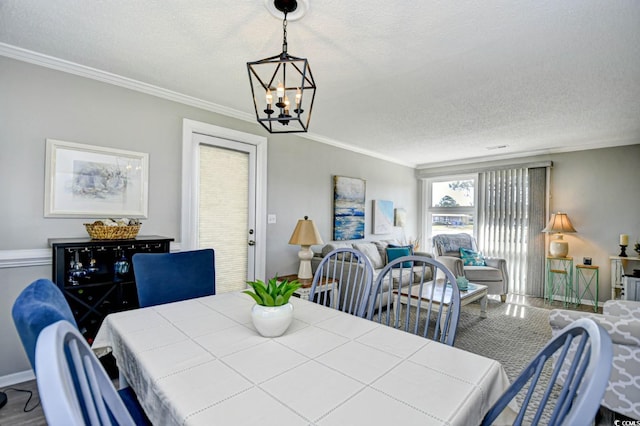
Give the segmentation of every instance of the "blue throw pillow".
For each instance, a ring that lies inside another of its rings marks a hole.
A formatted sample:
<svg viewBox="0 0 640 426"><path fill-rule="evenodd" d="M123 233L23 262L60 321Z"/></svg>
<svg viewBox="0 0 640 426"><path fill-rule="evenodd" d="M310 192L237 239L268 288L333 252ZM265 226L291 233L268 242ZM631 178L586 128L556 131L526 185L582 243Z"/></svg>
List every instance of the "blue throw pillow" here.
<svg viewBox="0 0 640 426"><path fill-rule="evenodd" d="M391 245L386 249L387 257L387 263L389 263L396 259L404 256L408 256L412 254L411 246L405 246L401 247L399 246L395 247L391 247ZM408 268L412 267L412 262L403 262L401 265L399 264L393 267L398 268L401 266L405 268Z"/></svg>
<svg viewBox="0 0 640 426"><path fill-rule="evenodd" d="M460 248L460 253L462 261L464 266L486 266L485 260L481 253L471 250L463 248Z"/></svg>

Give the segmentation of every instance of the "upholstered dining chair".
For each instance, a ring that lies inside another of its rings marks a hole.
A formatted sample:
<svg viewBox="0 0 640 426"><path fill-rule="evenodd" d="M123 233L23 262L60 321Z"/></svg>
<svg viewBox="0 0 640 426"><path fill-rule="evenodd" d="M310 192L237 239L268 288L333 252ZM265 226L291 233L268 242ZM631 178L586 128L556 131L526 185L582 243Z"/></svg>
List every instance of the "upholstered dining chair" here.
<svg viewBox="0 0 640 426"><path fill-rule="evenodd" d="M368 319L437 341L452 346L454 345L461 306L461 295L455 278L450 270L444 265L431 257L411 255L397 258L387 264L380 272L374 284L368 315Z"/></svg>
<svg viewBox="0 0 640 426"><path fill-rule="evenodd" d="M99 425L118 425L122 426L148 424L142 412L129 412L130 408L123 402L106 372L93 352L75 326L66 320L60 320L44 328L37 339L35 358L38 391L47 423L52 426Z"/></svg>
<svg viewBox="0 0 640 426"><path fill-rule="evenodd" d="M51 281L47 279L38 279L26 287L17 297L12 308L12 317L22 343L32 368L36 369L35 358L36 341L41 331L49 325L60 320L66 320L77 328L77 324L70 308L61 290Z"/></svg>
<svg viewBox="0 0 640 426"><path fill-rule="evenodd" d="M140 307L151 306L215 294L215 272L214 249L201 249L174 253L135 253L132 258L133 268Z"/></svg>
<svg viewBox="0 0 640 426"><path fill-rule="evenodd" d="M475 240L471 235L464 233L457 234L446 234L436 235L432 237L435 257L452 271L455 276L465 276L470 282L488 286L488 294L500 295L501 301L505 303L508 290L509 278L507 264L505 259L494 257L479 257L478 248ZM463 259L461 249L466 253Z"/></svg>
<svg viewBox="0 0 640 426"><path fill-rule="evenodd" d="M519 393L524 398L513 425L521 425L526 419L526 424L538 424L544 420L544 424L552 426L559 425L567 426L592 424L606 389L613 361L613 352L611 339L606 331L592 319L582 318L569 325L543 348L503 394L485 416L481 425L491 425ZM560 371L564 366L568 369L563 383L558 380Z"/></svg>
<svg viewBox="0 0 640 426"><path fill-rule="evenodd" d="M70 308L60 289L51 281L47 279L38 279L26 287L15 300L12 309L12 316L20 338L30 363L38 377L36 357L37 341L42 331L49 326L59 321L66 321L77 330L77 325ZM139 405L137 398L131 387L122 387L116 392L127 408L134 416L136 424L150 424Z"/></svg>
<svg viewBox="0 0 640 426"><path fill-rule="evenodd" d="M373 267L368 257L361 252L351 248L338 248L325 255L314 273L309 299L317 303L334 308L353 315L364 317L370 296L373 277Z"/></svg>

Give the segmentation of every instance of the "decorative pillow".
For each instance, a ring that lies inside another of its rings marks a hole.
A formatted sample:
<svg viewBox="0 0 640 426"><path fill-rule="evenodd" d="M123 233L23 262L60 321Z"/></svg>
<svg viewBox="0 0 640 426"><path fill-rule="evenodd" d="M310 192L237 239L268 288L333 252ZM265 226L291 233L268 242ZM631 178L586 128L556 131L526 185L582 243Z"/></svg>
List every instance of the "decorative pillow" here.
<svg viewBox="0 0 640 426"><path fill-rule="evenodd" d="M411 255L411 246L395 247L388 246L386 250L388 263L389 263L400 257L407 256ZM408 261L394 266L395 269L401 267L408 268L412 267L412 262Z"/></svg>
<svg viewBox="0 0 640 426"><path fill-rule="evenodd" d="M368 257L371 262L374 269L379 269L384 267L384 263L377 248L375 244L371 243L354 243L353 246L355 249L361 252Z"/></svg>
<svg viewBox="0 0 640 426"><path fill-rule="evenodd" d="M389 243L385 241L373 241L373 243L376 247L377 248L381 258L383 261L386 266L387 261L386 256L386 249Z"/></svg>
<svg viewBox="0 0 640 426"><path fill-rule="evenodd" d="M389 243L388 246L390 248L409 248L410 254L411 255L413 255L414 251L413 249L413 245L402 245L391 243Z"/></svg>
<svg viewBox="0 0 640 426"><path fill-rule="evenodd" d="M460 248L460 255L464 266L486 266L485 260L481 253L471 250L463 248Z"/></svg>
<svg viewBox="0 0 640 426"><path fill-rule="evenodd" d="M338 248L353 248L351 244L350 243L332 242L334 243L329 243L324 246L321 251L322 257L324 257L330 252ZM343 254L340 254L338 258L342 259ZM350 260L350 252L346 260Z"/></svg>

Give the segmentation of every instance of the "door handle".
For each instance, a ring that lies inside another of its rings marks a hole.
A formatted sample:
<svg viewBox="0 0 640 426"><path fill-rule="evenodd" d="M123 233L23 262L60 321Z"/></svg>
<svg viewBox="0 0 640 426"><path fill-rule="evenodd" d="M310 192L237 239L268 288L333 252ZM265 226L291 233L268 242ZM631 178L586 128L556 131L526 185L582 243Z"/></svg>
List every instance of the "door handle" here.
<svg viewBox="0 0 640 426"><path fill-rule="evenodd" d="M255 241L253 240L249 240L248 243L249 246L253 246L255 245Z"/></svg>

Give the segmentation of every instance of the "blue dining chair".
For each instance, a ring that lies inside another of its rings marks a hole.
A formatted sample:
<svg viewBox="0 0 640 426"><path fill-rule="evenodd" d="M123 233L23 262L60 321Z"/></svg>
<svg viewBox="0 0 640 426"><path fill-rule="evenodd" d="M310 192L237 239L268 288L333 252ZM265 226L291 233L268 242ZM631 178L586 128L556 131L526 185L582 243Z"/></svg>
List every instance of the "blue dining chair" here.
<svg viewBox="0 0 640 426"><path fill-rule="evenodd" d="M211 295L215 295L215 273L214 252L213 248L173 253L137 253L132 256L133 268L140 307L145 307Z"/></svg>
<svg viewBox="0 0 640 426"><path fill-rule="evenodd" d="M60 320L66 320L77 328L77 324L70 308L61 290L51 281L47 279L39 279L29 284L19 295L12 306L12 314L13 320L31 365L35 369L35 352L37 339L41 331L49 325Z"/></svg>
<svg viewBox="0 0 640 426"><path fill-rule="evenodd" d="M482 425L491 425L517 395L523 391L523 401L513 425L521 425L527 412L532 417L527 419L527 424L539 424L544 413L549 417L547 424L551 426L562 425L568 426L592 424L605 392L611 371L613 358L612 342L607 332L592 319L582 318L568 326L545 346L497 401L484 417ZM561 370L567 370L567 376L562 383L557 379ZM552 369L550 363L555 363ZM545 369L549 374L544 374Z"/></svg>
<svg viewBox="0 0 640 426"><path fill-rule="evenodd" d="M26 287L15 300L12 309L12 316L20 338L30 363L37 376L36 349L38 339L43 329L54 323L62 320L66 321L77 330L77 325L70 308L60 289L51 281L47 279L38 279ZM143 425L150 424L138 402L135 394L129 386L117 391L122 401L135 420L136 424Z"/></svg>
<svg viewBox="0 0 640 426"><path fill-rule="evenodd" d="M410 255L397 258L389 262L379 273L373 285L373 290L367 319L452 346L454 345L461 308L461 297L457 282L451 271L442 263L430 257L415 255Z"/></svg>

